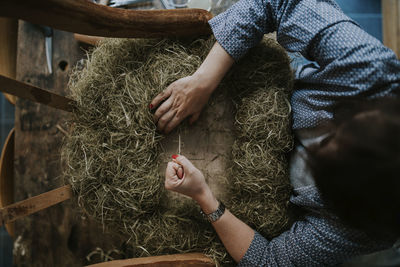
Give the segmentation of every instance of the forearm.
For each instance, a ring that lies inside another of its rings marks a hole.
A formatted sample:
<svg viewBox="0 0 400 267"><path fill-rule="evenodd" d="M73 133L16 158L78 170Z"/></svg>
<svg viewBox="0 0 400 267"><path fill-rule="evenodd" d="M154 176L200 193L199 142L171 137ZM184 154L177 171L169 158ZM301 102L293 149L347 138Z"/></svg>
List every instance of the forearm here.
<svg viewBox="0 0 400 267"><path fill-rule="evenodd" d="M254 230L247 225L236 217L226 209L224 214L216 221L212 223L215 230L225 247L228 252L237 263L242 259L249 247L254 237ZM219 204L209 188L207 188L206 192L200 197L196 200L200 206L203 211L207 214L211 213L217 209Z"/></svg>
<svg viewBox="0 0 400 267"><path fill-rule="evenodd" d="M217 41L210 51L208 55L202 64L199 68L193 75L194 76L203 83L203 87L211 94L217 87L234 62L234 59L223 49Z"/></svg>

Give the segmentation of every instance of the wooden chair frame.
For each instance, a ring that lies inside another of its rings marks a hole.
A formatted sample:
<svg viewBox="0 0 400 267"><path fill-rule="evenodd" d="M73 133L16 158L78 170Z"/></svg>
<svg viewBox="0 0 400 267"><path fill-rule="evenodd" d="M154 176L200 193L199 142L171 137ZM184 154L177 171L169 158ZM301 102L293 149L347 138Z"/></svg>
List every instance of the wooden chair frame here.
<svg viewBox="0 0 400 267"><path fill-rule="evenodd" d="M0 6L0 16L21 19L37 24L45 25L57 29L86 35L108 37L139 38L184 37L206 35L212 34L207 21L213 17L210 12L199 9L150 10L123 10L95 4L86 0L14 0L12 1L1 1ZM0 226L11 222L64 201L72 197L72 191L70 185L66 185L53 190L4 207L0 207ZM0 91L18 97L26 99L68 112L72 112L76 102L71 99L37 87L0 75ZM196 253L181 254L123 260L90 265L95 267L110 266L184 266L190 265L201 266L215 266L212 260L202 254Z"/></svg>

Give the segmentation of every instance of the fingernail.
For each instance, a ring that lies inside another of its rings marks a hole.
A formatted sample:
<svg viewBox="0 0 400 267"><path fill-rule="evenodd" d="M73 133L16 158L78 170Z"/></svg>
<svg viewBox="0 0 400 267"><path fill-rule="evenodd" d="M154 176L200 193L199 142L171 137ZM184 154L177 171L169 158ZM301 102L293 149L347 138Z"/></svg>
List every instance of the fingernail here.
<svg viewBox="0 0 400 267"><path fill-rule="evenodd" d="M153 109L153 105L151 103L149 106L150 109Z"/></svg>
<svg viewBox="0 0 400 267"><path fill-rule="evenodd" d="M173 157L171 158L175 159L179 156L175 154L171 156Z"/></svg>

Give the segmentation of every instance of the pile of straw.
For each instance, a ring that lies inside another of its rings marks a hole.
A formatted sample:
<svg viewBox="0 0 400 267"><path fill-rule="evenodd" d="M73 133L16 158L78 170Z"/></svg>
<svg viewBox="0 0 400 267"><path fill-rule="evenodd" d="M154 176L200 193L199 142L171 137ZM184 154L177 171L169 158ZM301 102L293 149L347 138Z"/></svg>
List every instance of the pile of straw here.
<svg viewBox="0 0 400 267"><path fill-rule="evenodd" d="M225 265L232 262L209 223L204 221L199 214L199 209L192 200L185 198L171 198L164 188L164 177L159 174L161 134L157 133L148 106L153 98L175 80L192 74L201 64L215 40L211 38L207 40L140 40L108 39L90 53L82 70L73 71L69 86L72 98L78 102L69 124L69 132L62 150L62 158L66 165L65 176L75 192L78 203L85 213L97 219L109 229L114 229L126 235L134 257L189 252L203 252ZM229 177L230 182L227 207L234 213L268 237L279 234L288 221L287 206L290 188L285 152L291 150L289 91L292 84L292 75L289 65L289 60L284 50L274 40L266 39L261 44L250 52L244 59L237 63L221 84L219 90L230 90L237 105L236 126L236 140L232 153L232 166Z"/></svg>

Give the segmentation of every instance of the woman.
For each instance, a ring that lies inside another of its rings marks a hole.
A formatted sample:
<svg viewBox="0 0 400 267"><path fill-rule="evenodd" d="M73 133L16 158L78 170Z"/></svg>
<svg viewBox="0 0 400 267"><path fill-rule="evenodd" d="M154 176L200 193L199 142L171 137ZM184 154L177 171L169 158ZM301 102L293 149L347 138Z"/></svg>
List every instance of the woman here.
<svg viewBox="0 0 400 267"><path fill-rule="evenodd" d="M367 105L372 109L359 109L335 126L321 129L322 124L332 121L337 106L350 100L360 102L385 97L398 98L400 85L400 63L393 52L363 30L340 10L333 0L241 0L225 12L209 21L217 41L202 65L193 75L174 82L151 102L150 108L155 109L154 120L159 130L168 133L184 119L190 116L190 123L195 122L208 99L231 66L262 38L263 34L276 31L278 42L290 52L297 52L313 62L297 69L295 86L291 101L293 113L293 129L299 141L292 154L290 176L294 191L291 202L308 210L307 216L294 224L290 230L269 241L262 237L226 211L213 225L227 249L234 259L244 266L278 265L285 266L309 266L336 265L352 257L389 247L399 235L392 225L400 223L400 210L397 198L399 187L397 183L399 145L392 133L398 133L397 105L388 105L392 109L384 109L380 103ZM201 173L183 157L179 156L167 167L166 188L187 194L200 204L205 213L216 211L219 205L204 182ZM374 234L375 227L387 228L387 233ZM178 165L182 165L184 172L183 179L179 180L179 174ZM348 203L341 200L341 195Z"/></svg>
<svg viewBox="0 0 400 267"><path fill-rule="evenodd" d="M296 187L290 202L307 210L305 217L294 223L290 230L269 241L264 238L228 211L214 196L206 182L203 175L188 159L181 155L174 155L166 170L165 181L166 188L189 196L198 203L204 214L209 215L209 220L229 253L240 266L317 266L336 265L356 256L390 247L400 235L400 181L399 177L400 165L400 101L385 99L358 106L356 112L345 111L346 119L337 119L338 124L331 127L327 135L307 151L308 158L306 163L315 183Z"/></svg>

